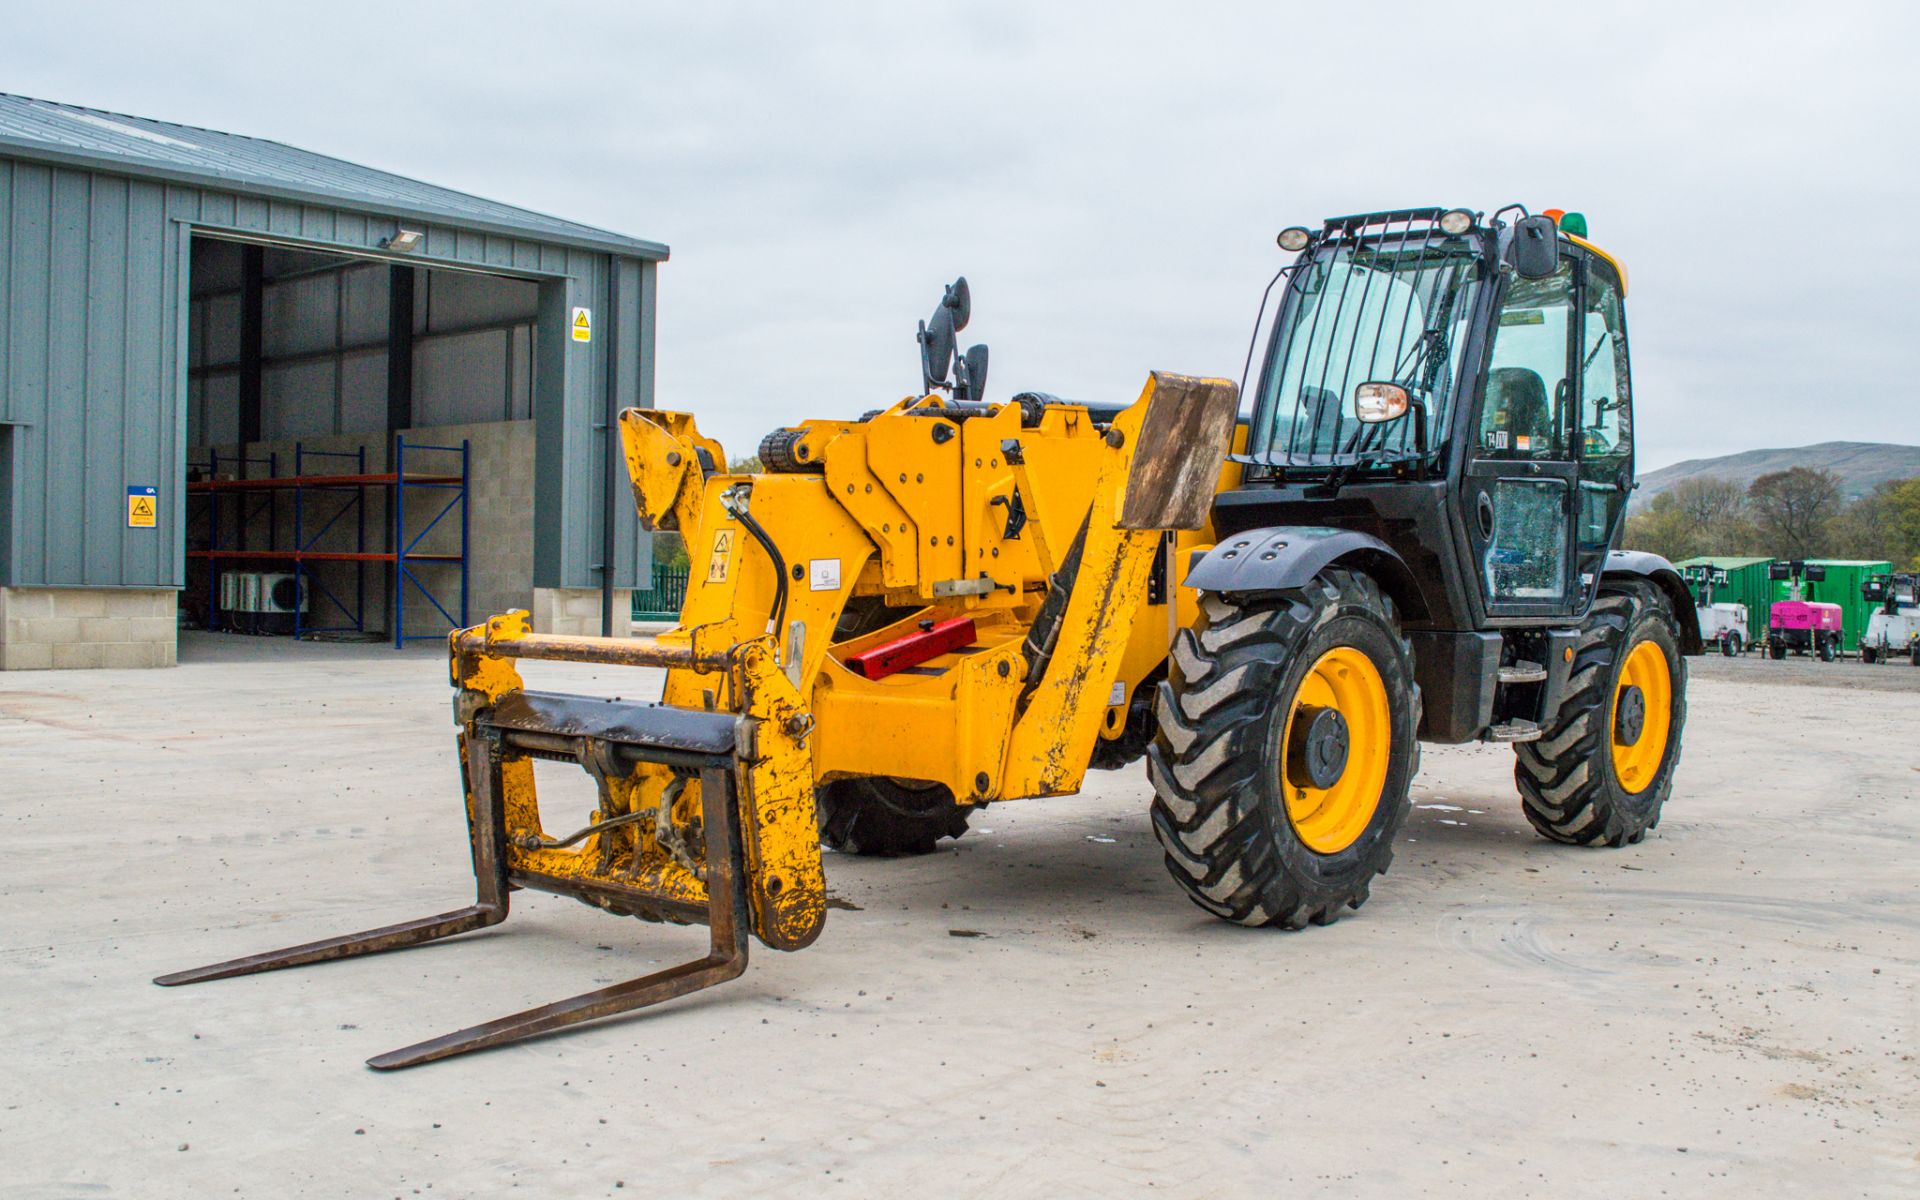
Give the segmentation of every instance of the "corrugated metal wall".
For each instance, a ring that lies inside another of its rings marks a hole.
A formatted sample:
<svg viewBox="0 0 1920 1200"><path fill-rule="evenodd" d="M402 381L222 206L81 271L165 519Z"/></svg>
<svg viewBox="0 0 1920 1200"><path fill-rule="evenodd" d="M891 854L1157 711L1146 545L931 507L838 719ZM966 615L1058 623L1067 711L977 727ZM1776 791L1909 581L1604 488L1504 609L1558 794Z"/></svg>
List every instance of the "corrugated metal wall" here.
<svg viewBox="0 0 1920 1200"><path fill-rule="evenodd" d="M18 585L177 585L180 576L179 481L183 471L175 384L177 339L164 336L175 310L180 239L166 220L167 191L157 184L0 159L0 296L4 296L5 329L0 341L0 419L14 423L15 471L12 504L16 504L10 583ZM126 529L126 487L160 485L164 501L159 529Z"/></svg>
<svg viewBox="0 0 1920 1200"><path fill-rule="evenodd" d="M376 254L397 221L329 207L135 179L19 159L0 158L0 418L13 427L14 475L8 515L13 535L5 584L24 586L181 586L186 402L188 232L291 242L325 250ZM535 581L538 586L590 587L600 584L600 490L606 453L604 351L616 341L619 404L650 404L654 264L584 250L408 220L425 234L421 247L403 260L418 266L462 266L539 278L534 417L538 423ZM632 508L622 496L616 506L615 583L631 586L637 549ZM161 488L160 527L152 530L126 528L126 487L146 484ZM593 308L597 335L585 346L566 338L565 319L573 304ZM609 337L605 318L609 267L618 263L621 338Z"/></svg>

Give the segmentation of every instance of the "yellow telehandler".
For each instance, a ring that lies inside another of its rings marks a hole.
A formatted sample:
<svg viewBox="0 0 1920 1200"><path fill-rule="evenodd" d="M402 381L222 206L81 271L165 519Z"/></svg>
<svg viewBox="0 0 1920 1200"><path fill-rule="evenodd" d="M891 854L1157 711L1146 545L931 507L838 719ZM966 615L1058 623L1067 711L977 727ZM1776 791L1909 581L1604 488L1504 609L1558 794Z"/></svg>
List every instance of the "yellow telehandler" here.
<svg viewBox="0 0 1920 1200"><path fill-rule="evenodd" d="M1076 792L1087 770L1147 758L1154 827L1173 877L1196 904L1233 922L1299 928L1361 906L1405 816L1419 740L1514 742L1525 813L1549 839L1616 846L1641 839L1669 793L1685 717L1685 655L1701 652L1686 585L1664 559L1615 551L1633 475L1622 268L1588 240L1579 214L1532 214L1512 205L1489 218L1462 208L1369 213L1282 232L1284 290L1268 332L1251 414L1243 420L1232 381L1154 373L1134 404L1113 408L1025 392L999 404L985 400L986 348L956 353L971 301L960 279L921 329L921 393L857 420L812 420L767 436L757 474L729 474L725 452L682 413L628 409L619 422L636 505L647 528L678 531L693 559L679 624L656 638L563 637L532 632L518 611L451 634L451 673L477 893L474 905L432 917L160 977L172 986L409 946L500 922L516 887L567 894L617 914L710 927L710 953L693 962L377 1056L370 1067L402 1068L655 1003L739 976L751 935L774 949L800 950L820 935L827 911L821 845L865 855L926 853L984 803ZM514 663L538 658L666 669L657 704L527 690ZM555 836L541 821L533 762L574 762L596 781L599 805L587 827Z"/></svg>

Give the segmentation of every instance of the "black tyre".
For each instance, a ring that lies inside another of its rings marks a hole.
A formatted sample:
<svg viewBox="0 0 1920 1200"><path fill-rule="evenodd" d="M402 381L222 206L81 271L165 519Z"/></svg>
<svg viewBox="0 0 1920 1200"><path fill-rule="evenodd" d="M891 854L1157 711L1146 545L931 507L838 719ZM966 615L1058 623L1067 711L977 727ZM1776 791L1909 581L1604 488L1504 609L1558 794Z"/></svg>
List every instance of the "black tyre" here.
<svg viewBox="0 0 1920 1200"><path fill-rule="evenodd" d="M1920 667L1920 639L1910 643L1909 650L1910 664L1916 667Z"/></svg>
<svg viewBox="0 0 1920 1200"><path fill-rule="evenodd" d="M1528 820L1547 838L1569 844L1618 846L1638 842L1658 823L1680 756L1686 713L1686 663L1679 653L1677 622L1663 594L1653 585L1636 582L1605 590L1594 603L1577 642L1566 697L1539 740L1517 745L1516 777Z"/></svg>
<svg viewBox="0 0 1920 1200"><path fill-rule="evenodd" d="M1743 648L1739 634L1729 633L1721 638L1721 650L1724 657L1733 657L1742 653Z"/></svg>
<svg viewBox="0 0 1920 1200"><path fill-rule="evenodd" d="M1831 662L1835 660L1838 652L1837 639L1829 637L1821 640L1818 647L1818 656L1822 662Z"/></svg>
<svg viewBox="0 0 1920 1200"><path fill-rule="evenodd" d="M957 838L965 832L973 808L958 804L944 785L877 777L864 777L832 782L816 789L816 803L821 841L834 850L857 855L892 857L932 853L941 838Z"/></svg>
<svg viewBox="0 0 1920 1200"><path fill-rule="evenodd" d="M1387 869L1409 806L1408 788L1418 767L1419 692L1392 602L1369 576L1332 568L1295 593L1238 603L1217 595L1202 596L1202 623L1178 635L1157 700L1159 732L1148 754L1148 770L1156 791L1151 818L1170 873L1197 905L1229 921L1294 929L1329 922L1366 901L1371 880Z"/></svg>
<svg viewBox="0 0 1920 1200"><path fill-rule="evenodd" d="M1770 658L1776 660L1784 659L1786 652L1786 648L1783 643L1776 641L1770 641L1768 645L1768 653Z"/></svg>
<svg viewBox="0 0 1920 1200"><path fill-rule="evenodd" d="M1860 657L1863 664L1872 665L1877 661L1878 655L1878 651L1874 648L1863 643L1860 648Z"/></svg>

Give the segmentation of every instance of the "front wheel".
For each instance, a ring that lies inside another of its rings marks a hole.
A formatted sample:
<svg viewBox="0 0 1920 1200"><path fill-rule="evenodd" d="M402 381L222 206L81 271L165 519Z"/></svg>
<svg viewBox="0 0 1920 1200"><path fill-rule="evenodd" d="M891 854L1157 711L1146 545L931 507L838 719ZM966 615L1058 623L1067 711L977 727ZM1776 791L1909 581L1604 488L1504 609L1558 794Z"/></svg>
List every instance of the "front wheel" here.
<svg viewBox="0 0 1920 1200"><path fill-rule="evenodd" d="M1744 649L1740 636L1736 633L1730 633L1721 638L1721 648L1723 656L1732 657L1740 655Z"/></svg>
<svg viewBox="0 0 1920 1200"><path fill-rule="evenodd" d="M1200 626L1179 632L1170 659L1172 670L1158 692L1158 734L1147 758L1156 795L1151 819L1170 873L1193 902L1217 916L1244 924L1294 928L1329 922L1366 901L1372 878L1388 869L1394 838L1408 812L1410 783L1417 770L1420 699L1408 645L1401 635L1393 604L1374 580L1363 574L1330 568L1298 591L1242 603L1216 595L1203 596Z"/></svg>
<svg viewBox="0 0 1920 1200"><path fill-rule="evenodd" d="M1517 746L1516 778L1528 819L1542 835L1567 844L1617 846L1638 842L1658 823L1679 760L1686 713L1686 665L1678 650L1677 622L1664 595L1655 586L1635 581L1601 593L1581 629L1564 701L1539 740Z"/></svg>
<svg viewBox="0 0 1920 1200"><path fill-rule="evenodd" d="M1771 659L1778 660L1784 659L1786 652L1785 644L1777 641L1770 641L1768 647L1768 654Z"/></svg>
<svg viewBox="0 0 1920 1200"><path fill-rule="evenodd" d="M1829 638L1821 640L1817 653L1822 662L1833 662L1837 656L1837 639Z"/></svg>
<svg viewBox="0 0 1920 1200"><path fill-rule="evenodd" d="M1878 651L1873 647L1863 644L1860 648L1860 657L1863 664L1871 665L1877 662L1878 655Z"/></svg>

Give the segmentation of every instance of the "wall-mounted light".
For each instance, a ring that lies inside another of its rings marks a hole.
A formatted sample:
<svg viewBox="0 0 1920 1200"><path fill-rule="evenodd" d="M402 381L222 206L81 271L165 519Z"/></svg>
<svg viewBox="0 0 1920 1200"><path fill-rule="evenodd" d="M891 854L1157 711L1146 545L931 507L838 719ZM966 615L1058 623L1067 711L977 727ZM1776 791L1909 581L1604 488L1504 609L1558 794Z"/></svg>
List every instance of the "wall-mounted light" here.
<svg viewBox="0 0 1920 1200"><path fill-rule="evenodd" d="M419 230L399 229L390 237L383 241L382 246L392 252L399 253L410 253L418 247L424 235Z"/></svg>

